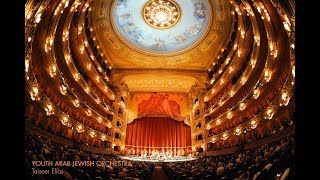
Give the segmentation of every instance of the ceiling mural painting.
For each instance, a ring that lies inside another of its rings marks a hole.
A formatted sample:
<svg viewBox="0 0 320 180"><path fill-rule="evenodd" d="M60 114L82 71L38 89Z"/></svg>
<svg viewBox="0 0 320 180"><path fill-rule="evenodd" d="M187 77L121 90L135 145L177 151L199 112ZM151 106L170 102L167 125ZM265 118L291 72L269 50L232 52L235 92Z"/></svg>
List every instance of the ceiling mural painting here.
<svg viewBox="0 0 320 180"><path fill-rule="evenodd" d="M210 7L207 0L181 0L177 1L167 0L151 0L153 1L143 0L138 1L132 0L117 0L114 4L113 17L112 15L115 28L122 38L133 46L148 52L159 53L171 53L183 50L195 44L204 34L207 28L210 15Z"/></svg>
<svg viewBox="0 0 320 180"><path fill-rule="evenodd" d="M95 42L99 42L101 52L103 53L114 69L134 69L138 68L145 69L179 69L200 70L202 71L215 61L225 43L228 39L229 30L232 25L232 16L230 11L230 7L225 5L227 0L141 0L137 1L131 0L96 0L92 2L93 9L88 15L89 19L89 23L93 28L92 34L96 37Z"/></svg>

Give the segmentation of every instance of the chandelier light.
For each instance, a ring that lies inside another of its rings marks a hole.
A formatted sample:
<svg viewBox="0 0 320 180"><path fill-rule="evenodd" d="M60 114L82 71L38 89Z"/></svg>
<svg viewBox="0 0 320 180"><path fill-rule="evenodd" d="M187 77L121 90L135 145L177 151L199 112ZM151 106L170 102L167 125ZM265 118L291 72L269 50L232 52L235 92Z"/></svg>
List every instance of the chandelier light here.
<svg viewBox="0 0 320 180"><path fill-rule="evenodd" d="M92 112L89 108L86 112L87 115L90 116L92 115Z"/></svg>
<svg viewBox="0 0 320 180"><path fill-rule="evenodd" d="M54 113L54 109L52 104L51 103L47 103L46 108L45 109L48 116L51 115L55 114Z"/></svg>
<svg viewBox="0 0 320 180"><path fill-rule="evenodd" d="M67 87L62 84L60 87L60 90L61 94L66 95L67 91Z"/></svg>
<svg viewBox="0 0 320 180"><path fill-rule="evenodd" d="M241 133L241 128L237 127L239 128L236 128L235 133L235 135L239 136Z"/></svg>
<svg viewBox="0 0 320 180"><path fill-rule="evenodd" d="M68 118L65 116L63 116L61 121L63 125L67 125L68 123Z"/></svg>
<svg viewBox="0 0 320 180"><path fill-rule="evenodd" d="M78 99L75 99L73 104L74 104L75 107L79 107L80 103Z"/></svg>
<svg viewBox="0 0 320 180"><path fill-rule="evenodd" d="M228 134L226 133L224 133L221 139L224 140L226 140L228 138Z"/></svg>
<svg viewBox="0 0 320 180"><path fill-rule="evenodd" d="M91 131L90 134L91 137L95 137L95 132L93 131Z"/></svg>
<svg viewBox="0 0 320 180"><path fill-rule="evenodd" d="M76 128L79 133L80 133L84 132L84 128L80 125L78 125L77 128Z"/></svg>
<svg viewBox="0 0 320 180"><path fill-rule="evenodd" d="M257 127L257 122L254 120L252 120L251 123L251 128L254 129Z"/></svg>
<svg viewBox="0 0 320 180"><path fill-rule="evenodd" d="M26 59L25 62L25 72L28 72L29 68L29 60Z"/></svg>
<svg viewBox="0 0 320 180"><path fill-rule="evenodd" d="M152 27L158 29L166 29L171 27L175 25L179 20L181 15L180 8L176 2L172 0L150 0L152 1L148 1L144 7L143 12L143 17L146 23Z"/></svg>
<svg viewBox="0 0 320 180"><path fill-rule="evenodd" d="M241 111L245 109L246 107L244 102L242 102L239 104L239 108Z"/></svg>
<svg viewBox="0 0 320 180"><path fill-rule="evenodd" d="M232 112L229 111L227 114L227 118L230 119L232 118Z"/></svg>
<svg viewBox="0 0 320 180"><path fill-rule="evenodd" d="M31 98L33 101L36 100L40 100L39 94L39 90L37 86L34 86L32 89L32 91L30 91Z"/></svg>
<svg viewBox="0 0 320 180"><path fill-rule="evenodd" d="M256 99L258 98L260 94L260 90L259 89L255 89L253 92L253 96L255 100Z"/></svg>

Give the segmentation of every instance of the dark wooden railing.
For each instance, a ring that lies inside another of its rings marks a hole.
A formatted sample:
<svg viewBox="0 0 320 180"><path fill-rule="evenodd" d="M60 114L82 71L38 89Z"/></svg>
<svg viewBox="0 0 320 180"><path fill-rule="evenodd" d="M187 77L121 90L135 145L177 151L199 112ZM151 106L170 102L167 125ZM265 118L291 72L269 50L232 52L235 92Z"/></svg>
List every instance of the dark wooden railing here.
<svg viewBox="0 0 320 180"><path fill-rule="evenodd" d="M277 133L264 138L260 140L254 141L251 142L244 145L244 148L240 147L236 147L224 149L213 151L209 151L204 153L205 156L215 156L229 154L235 153L252 149L260 147L264 145L265 144L269 144L275 141L277 141L281 139L291 135L295 133L295 124L293 124L293 125Z"/></svg>
<svg viewBox="0 0 320 180"><path fill-rule="evenodd" d="M265 144L269 144L275 141L277 141L287 136L289 136L295 133L295 124L293 124L293 125L281 131L276 133L276 134L266 137L260 140L254 141L244 145L244 149L247 150L259 147Z"/></svg>
<svg viewBox="0 0 320 180"><path fill-rule="evenodd" d="M25 121L25 127L26 131L29 131L33 133L44 137L50 139L50 140L62 145L66 145L73 146L73 142L71 140L63 138L64 137L57 136L49 132L37 127L29 122Z"/></svg>
<svg viewBox="0 0 320 180"><path fill-rule="evenodd" d="M209 151L205 153L205 156L216 156L220 155L231 154L236 153L242 151L242 148L236 147L232 147L234 148L230 148L219 150L213 151Z"/></svg>
<svg viewBox="0 0 320 180"><path fill-rule="evenodd" d="M37 127L34 125L26 121L25 122L25 130L44 137L49 139L54 142L63 145L67 145L72 146L74 145L72 141L73 140L66 139L62 137L55 135L49 132ZM100 154L120 154L118 153L112 152L112 150L110 149L104 149L86 145L82 144L79 146L79 149L90 152Z"/></svg>

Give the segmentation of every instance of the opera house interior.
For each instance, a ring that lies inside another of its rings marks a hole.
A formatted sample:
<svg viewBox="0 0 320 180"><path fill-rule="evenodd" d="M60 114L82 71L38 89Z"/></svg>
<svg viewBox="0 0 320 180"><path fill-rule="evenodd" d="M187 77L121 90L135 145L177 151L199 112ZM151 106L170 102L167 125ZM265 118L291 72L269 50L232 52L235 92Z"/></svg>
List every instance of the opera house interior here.
<svg viewBox="0 0 320 180"><path fill-rule="evenodd" d="M56 179L80 180L107 179L164 180L201 179L224 180L294 179L296 174L295 131L295 0L27 0L25 4L24 32L25 54L24 74L25 86L25 122L24 151L25 179L47 180Z"/></svg>

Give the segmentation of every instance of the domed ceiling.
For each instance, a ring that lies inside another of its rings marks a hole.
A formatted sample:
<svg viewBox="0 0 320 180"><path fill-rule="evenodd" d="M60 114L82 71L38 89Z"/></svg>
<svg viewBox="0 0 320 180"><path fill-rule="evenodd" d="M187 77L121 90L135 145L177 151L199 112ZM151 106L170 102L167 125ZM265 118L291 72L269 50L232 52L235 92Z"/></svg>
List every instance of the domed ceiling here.
<svg viewBox="0 0 320 180"><path fill-rule="evenodd" d="M112 65L113 69L176 69L206 71L211 64L216 60L231 33L233 17L231 15L229 3L225 0L141 0L137 1L133 0L97 0L92 3L91 13L88 13L89 19L89 25L93 27L92 34L96 37L95 42L100 45L106 60Z"/></svg>
<svg viewBox="0 0 320 180"><path fill-rule="evenodd" d="M210 17L210 6L206 0L195 1L191 0L175 1L164 0L160 1L152 0L153 1L143 0L139 1L129 0L124 1L118 0L114 3L113 12L113 22L116 30L124 41L135 47L147 52L158 53L164 54L177 52L185 49L193 45L205 34Z"/></svg>

